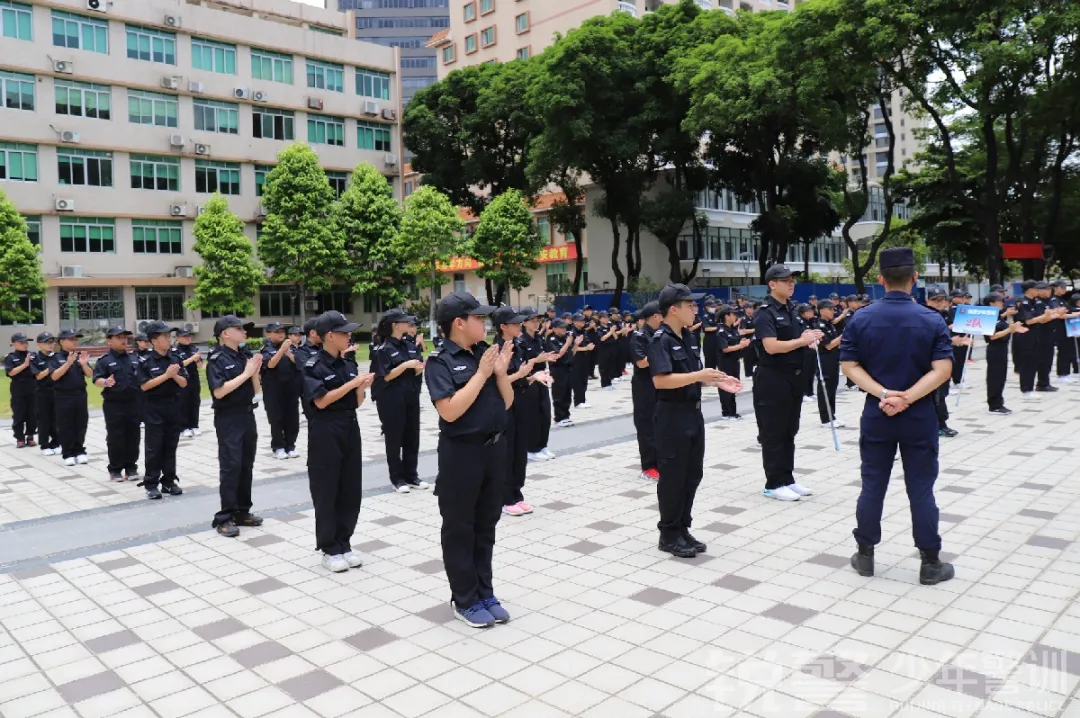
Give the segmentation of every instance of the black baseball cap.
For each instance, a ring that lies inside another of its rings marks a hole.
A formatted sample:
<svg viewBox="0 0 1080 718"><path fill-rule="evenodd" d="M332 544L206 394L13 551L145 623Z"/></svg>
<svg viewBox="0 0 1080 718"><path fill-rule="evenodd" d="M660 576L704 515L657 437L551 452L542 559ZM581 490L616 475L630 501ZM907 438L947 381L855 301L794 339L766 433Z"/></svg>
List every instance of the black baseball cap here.
<svg viewBox="0 0 1080 718"><path fill-rule="evenodd" d="M1029 279L1023 282L1021 286L1024 291L1032 289L1036 289L1038 284L1035 280Z"/></svg>
<svg viewBox="0 0 1080 718"><path fill-rule="evenodd" d="M879 268L883 270L898 267L915 266L915 261L914 254L911 247L893 247L881 251L879 258Z"/></svg>
<svg viewBox="0 0 1080 718"><path fill-rule="evenodd" d="M276 322L271 322L266 325L265 330L266 333L270 333L284 330L285 326L283 323L274 321Z"/></svg>
<svg viewBox="0 0 1080 718"><path fill-rule="evenodd" d="M646 319L646 320L655 315L660 313L659 301L654 300L645 304L638 312L639 318Z"/></svg>
<svg viewBox="0 0 1080 718"><path fill-rule="evenodd" d="M75 332L71 330L62 330L57 338L60 340L74 339L83 337L84 335L80 332Z"/></svg>
<svg viewBox="0 0 1080 718"><path fill-rule="evenodd" d="M784 264L774 264L766 270L765 278L765 282L788 278L796 274L796 273Z"/></svg>
<svg viewBox="0 0 1080 718"><path fill-rule="evenodd" d="M222 332L229 328L239 327L249 331L254 327L254 323L250 322L246 323L236 316L230 314L222 317L217 320L214 327L214 336L220 336ZM148 328L148 336L153 334Z"/></svg>
<svg viewBox="0 0 1080 718"><path fill-rule="evenodd" d="M590 304L586 304L582 306L582 311L590 311L593 309Z"/></svg>
<svg viewBox="0 0 1080 718"><path fill-rule="evenodd" d="M502 325L511 324L520 324L525 320L525 316L519 313L511 307L507 306L496 308L491 314L491 320L493 325L497 327Z"/></svg>
<svg viewBox="0 0 1080 718"><path fill-rule="evenodd" d="M561 316L561 319L566 320L566 319L570 319L574 316L572 312L563 312Z"/></svg>
<svg viewBox="0 0 1080 718"><path fill-rule="evenodd" d="M818 300L818 297L815 295L810 295L808 299L808 301L811 301Z"/></svg>
<svg viewBox="0 0 1080 718"><path fill-rule="evenodd" d="M677 283L668 283L661 291L657 301L659 311L664 314L673 306L677 303L688 300L695 301L701 299L704 295L700 293L693 293L685 284Z"/></svg>
<svg viewBox="0 0 1080 718"><path fill-rule="evenodd" d="M797 312L800 314L807 312L814 312L814 307L809 304L800 304L797 308Z"/></svg>
<svg viewBox="0 0 1080 718"><path fill-rule="evenodd" d="M835 308L835 304L829 299L819 300L818 310L831 309Z"/></svg>
<svg viewBox="0 0 1080 718"><path fill-rule="evenodd" d="M53 341L57 338L54 335L47 331L38 334L36 338L36 343L45 343Z"/></svg>
<svg viewBox="0 0 1080 718"><path fill-rule="evenodd" d="M336 332L350 334L354 332L360 327L359 323L350 322L341 312L335 311L328 311L316 318L316 330L321 337L330 332Z"/></svg>
<svg viewBox="0 0 1080 718"><path fill-rule="evenodd" d="M539 316L538 312L534 308L530 306L526 306L518 310L518 314L522 317L523 321L535 318Z"/></svg>
<svg viewBox="0 0 1080 718"><path fill-rule="evenodd" d="M1041 290L1050 288L1050 284L1045 281L1037 281L1035 288Z"/></svg>
<svg viewBox="0 0 1080 718"><path fill-rule="evenodd" d="M134 334L134 340L139 341L147 342L150 340L144 332L138 332Z"/></svg>
<svg viewBox="0 0 1080 718"><path fill-rule="evenodd" d="M1068 283L1063 279L1058 278L1050 282L1050 286L1055 287L1067 287Z"/></svg>
<svg viewBox="0 0 1080 718"><path fill-rule="evenodd" d="M185 328L176 328L175 331L177 337L184 337L193 336L194 332Z"/></svg>
<svg viewBox="0 0 1080 718"><path fill-rule="evenodd" d="M438 307L437 316L438 322L443 323L470 316L489 316L495 311L495 307L481 304L474 296L467 292L453 292L441 300Z"/></svg>
<svg viewBox="0 0 1080 718"><path fill-rule="evenodd" d="M545 313L555 313L557 309L553 306L548 306L545 311Z"/></svg>
<svg viewBox="0 0 1080 718"><path fill-rule="evenodd" d="M552 320L550 326L553 329L563 328L564 330L566 327L566 323L562 319L556 318Z"/></svg>
<svg viewBox="0 0 1080 718"><path fill-rule="evenodd" d="M149 323L146 328L145 331L146 336L151 339L155 336L161 334L171 334L173 328L169 327L165 322L158 320ZM221 334L220 333L215 325L215 335ZM217 322L220 323L225 318L223 318Z"/></svg>
<svg viewBox="0 0 1080 718"><path fill-rule="evenodd" d="M834 301L836 301L840 299L840 297L838 293L834 292L829 295L828 299Z"/></svg>
<svg viewBox="0 0 1080 718"><path fill-rule="evenodd" d="M389 324L398 323L406 323L413 324L416 320L415 316L406 314L401 308L392 308L383 314L381 321Z"/></svg>
<svg viewBox="0 0 1080 718"><path fill-rule="evenodd" d="M302 328L294 325L289 327L286 333L290 335L295 334L303 334Z"/></svg>
<svg viewBox="0 0 1080 718"><path fill-rule="evenodd" d="M936 287L927 289L927 300L946 298L946 292L941 288Z"/></svg>
<svg viewBox="0 0 1080 718"><path fill-rule="evenodd" d="M999 284L994 284L989 287L990 292L996 292L1000 293L1004 291L1003 285Z"/></svg>
<svg viewBox="0 0 1080 718"><path fill-rule="evenodd" d="M130 335L133 333L121 326L113 326L108 329L106 333L106 337L110 338L123 335Z"/></svg>
<svg viewBox="0 0 1080 718"><path fill-rule="evenodd" d="M316 329L317 316L306 320L303 325L302 330L303 333L306 337L311 331Z"/></svg>
<svg viewBox="0 0 1080 718"><path fill-rule="evenodd" d="M1004 296L996 292L992 292L985 297L985 301L988 305L996 301L1004 301Z"/></svg>
<svg viewBox="0 0 1080 718"><path fill-rule="evenodd" d="M571 316L572 321L585 321L585 318L584 314L580 313L576 313Z"/></svg>
<svg viewBox="0 0 1080 718"><path fill-rule="evenodd" d="M12 344L19 342L25 342L29 340L26 334L21 332L17 332L12 335L10 340Z"/></svg>

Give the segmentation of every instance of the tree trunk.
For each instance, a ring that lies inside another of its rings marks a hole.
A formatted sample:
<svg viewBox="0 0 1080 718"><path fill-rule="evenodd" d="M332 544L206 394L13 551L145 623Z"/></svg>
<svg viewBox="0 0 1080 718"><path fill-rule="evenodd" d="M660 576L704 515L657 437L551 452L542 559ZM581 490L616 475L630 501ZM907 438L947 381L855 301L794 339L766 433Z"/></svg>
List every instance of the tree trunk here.
<svg viewBox="0 0 1080 718"><path fill-rule="evenodd" d="M809 265L810 243L806 242L808 243L803 243L804 253L804 281L809 281L810 274Z"/></svg>
<svg viewBox="0 0 1080 718"><path fill-rule="evenodd" d="M673 283L678 283L682 282L681 262L678 250L678 243L677 238L665 240L661 243L667 248L669 268L669 281Z"/></svg>
<svg viewBox="0 0 1080 718"><path fill-rule="evenodd" d="M584 258L581 243L580 232L573 232L572 235L574 240L576 251L575 268L572 289L572 294L576 296L580 294L582 288L584 269Z"/></svg>
<svg viewBox="0 0 1080 718"><path fill-rule="evenodd" d="M625 277L619 266L619 252L621 240L619 229L618 219L614 217L610 219L613 237L612 251L610 259L611 263L611 268L614 274L616 282L613 302L617 307L621 300L621 296L624 286Z"/></svg>
<svg viewBox="0 0 1080 718"><path fill-rule="evenodd" d="M496 298L493 294L493 288L492 283L490 278L485 278L485 288L486 296L488 304L494 306L499 306Z"/></svg>
<svg viewBox="0 0 1080 718"><path fill-rule="evenodd" d="M306 321L306 294L303 283L297 285L299 309L300 311L300 319L301 327Z"/></svg>
<svg viewBox="0 0 1080 718"><path fill-rule="evenodd" d="M436 262L432 260L430 268L430 275L432 284L431 288L429 312L429 328L430 336L436 336L436 303L437 273Z"/></svg>

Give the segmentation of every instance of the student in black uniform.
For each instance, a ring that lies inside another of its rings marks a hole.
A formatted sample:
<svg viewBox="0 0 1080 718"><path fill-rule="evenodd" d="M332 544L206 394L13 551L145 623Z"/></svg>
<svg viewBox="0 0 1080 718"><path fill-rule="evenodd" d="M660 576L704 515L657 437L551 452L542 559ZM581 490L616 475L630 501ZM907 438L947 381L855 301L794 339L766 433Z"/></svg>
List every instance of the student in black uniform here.
<svg viewBox="0 0 1080 718"><path fill-rule="evenodd" d="M1065 308L1050 310L1047 305L1039 296L1039 283L1032 280L1026 280L1022 285L1025 296L1016 303L1017 312L1015 321L1020 322L1030 329L1029 333L1017 336L1014 342L1015 351L1014 358L1020 369L1020 387L1022 395L1025 399L1038 398L1036 392L1056 391L1058 389L1049 385L1049 365L1039 362L1045 355L1045 344L1053 340L1048 324L1066 312Z"/></svg>
<svg viewBox="0 0 1080 718"><path fill-rule="evenodd" d="M302 328L303 341L298 346L295 351L296 366L300 367L301 371L300 384L300 404L305 421L310 417L310 408L308 399L306 395L306 383L303 378L303 368L310 359L318 353L321 343L315 328L315 318L307 319Z"/></svg>
<svg viewBox="0 0 1080 718"><path fill-rule="evenodd" d="M634 366L632 384L633 415L637 438L641 468L641 478L658 481L659 477L654 416L656 409L656 391L649 366L648 351L650 341L662 322L658 302L653 301L645 304L639 312L638 317L643 323L641 328L634 331L631 338L632 359Z"/></svg>
<svg viewBox="0 0 1080 718"><path fill-rule="evenodd" d="M470 294L456 291L440 301L437 316L446 338L442 348L430 355L425 375L430 398L439 414L438 473L436 488L442 520L441 537L443 560L450 586L454 616L472 627L488 627L511 619L493 593L492 560L496 527L503 503L508 453L503 435L515 395L508 373L513 351L513 343L505 342L501 350L485 345L485 319L495 308L482 305Z"/></svg>
<svg viewBox="0 0 1080 718"><path fill-rule="evenodd" d="M234 315L226 315L215 321L214 332L219 344L210 354L207 370L208 385L211 392L218 449L220 510L213 517L212 526L221 536L233 538L239 536L239 526L254 527L262 526L263 520L251 513L253 470L258 436L254 411L260 388L260 372L264 359L262 353L254 356L246 349L247 332L255 325L244 322Z"/></svg>
<svg viewBox="0 0 1080 718"><path fill-rule="evenodd" d="M803 401L809 402L814 400L816 383L816 359L811 350L804 353L804 367L805 385ZM800 304L798 308L799 317L803 329L817 329L815 308L809 304Z"/></svg>
<svg viewBox="0 0 1080 718"><path fill-rule="evenodd" d="M1015 307L1004 308L1004 297L996 292L986 296L986 304L997 308L1001 313L995 327L994 335L984 337L987 344L986 354L987 368L986 384L988 409L990 413L1008 415L1012 413L1004 404L1003 393L1008 373L1009 342L1013 334L1025 334L1030 330L1021 323L1008 321L1018 312Z"/></svg>
<svg viewBox="0 0 1080 718"><path fill-rule="evenodd" d="M88 354L78 350L78 339L83 335L65 329L59 336L60 350L52 358L52 375L56 405L56 425L65 465L86 464L88 460L84 443L88 424L88 402L85 379L92 374Z"/></svg>
<svg viewBox="0 0 1080 718"><path fill-rule="evenodd" d="M527 438L528 458L533 461L542 461L557 458L548 447L550 435L552 409L549 389L545 383L535 378L536 374L548 370L548 363L553 357L546 351L544 339L540 333L540 318L533 307L524 307L519 312L523 318L521 334L517 341L522 352L524 360L533 362L530 372L530 383L526 393L528 400L528 409L532 414L530 434Z"/></svg>
<svg viewBox="0 0 1080 718"><path fill-rule="evenodd" d="M552 397L555 425L562 427L568 427L573 425L570 415L570 411L573 377L573 338L568 335L565 321L557 318L550 323L551 333L545 342L545 350L558 357L548 365L553 380Z"/></svg>
<svg viewBox="0 0 1080 718"><path fill-rule="evenodd" d="M146 334L142 332L138 332L133 335L136 347L133 353L133 365L136 371L136 377L137 379L138 366L140 362L151 354L153 350L152 346ZM142 424L144 415L146 399L146 393L140 389L138 393L137 401L139 414L140 423Z"/></svg>
<svg viewBox="0 0 1080 718"><path fill-rule="evenodd" d="M175 351L182 358L188 377L188 384L184 392L182 402L182 436L191 437L201 435L199 427L199 416L201 405L201 382L200 367L202 366L203 358L197 347L192 344L192 332L181 329L176 331L176 342Z"/></svg>
<svg viewBox="0 0 1080 718"><path fill-rule="evenodd" d="M572 385L573 403L575 408L591 408L586 399L587 384L594 362L594 356L598 339L593 330L588 328L587 320L583 314L574 314L573 319L573 344Z"/></svg>
<svg viewBox="0 0 1080 718"><path fill-rule="evenodd" d="M733 379L740 379L740 354L750 348L751 340L748 336L741 336L737 311L732 307L724 306L718 310L717 315L722 326L717 333L717 342L718 368ZM722 420L741 421L743 416L737 413L736 395L718 388L722 411Z"/></svg>
<svg viewBox="0 0 1080 718"><path fill-rule="evenodd" d="M959 385L962 379L965 365L970 352L971 343L968 337L961 332L952 331L955 321L956 314L960 306L966 304L964 290L955 289L950 292L950 305L945 319L950 328L952 337L960 337L964 339L963 343L958 344L954 341L953 346L954 358L951 377L953 385Z"/></svg>
<svg viewBox="0 0 1080 718"><path fill-rule="evenodd" d="M751 340L751 344L742 351L742 356L744 368L744 373L747 378L754 378L759 359L758 352L758 344L755 340L755 315L759 307L757 302L747 301L743 306L744 314L740 323L740 335Z"/></svg>
<svg viewBox="0 0 1080 718"><path fill-rule="evenodd" d="M49 456L61 453L56 426L54 385L51 375L53 369L52 360L56 345L55 337L50 332L42 332L36 337L37 351L31 359L30 367L36 381L35 390L35 405L40 449L43 455Z"/></svg>
<svg viewBox="0 0 1080 718"><path fill-rule="evenodd" d="M379 323L380 346L372 357L371 368L374 375L372 394L381 423L391 483L399 493L409 493L412 489L427 490L431 485L419 479L417 468L420 438L420 396L424 363L415 342L410 339L410 330L415 329L415 318L398 308L392 308L383 315Z"/></svg>
<svg viewBox="0 0 1080 718"><path fill-rule="evenodd" d="M138 364L138 380L141 388L146 395L143 418L145 426L145 472L143 480L138 485L145 488L148 500L162 499L162 492L175 496L183 493L179 486L176 468L176 454L181 428L181 398L187 383L187 374L180 356L170 349L171 330L164 322L154 321L147 327L146 334L152 345L152 351Z"/></svg>
<svg viewBox="0 0 1080 718"><path fill-rule="evenodd" d="M525 359L525 352L518 343L523 319L512 307L505 306L497 309L491 314L495 347L500 349L507 343L512 345L508 370L508 377L514 392L513 405L508 411L505 429L508 471L504 487L503 513L513 516L519 516L532 512L532 507L523 501L522 489L524 484L528 459L528 440L534 419L535 407L530 406L527 395L530 382L529 377L534 361Z"/></svg>
<svg viewBox="0 0 1080 718"><path fill-rule="evenodd" d="M362 557L350 547L362 501L362 461L361 438L356 411L365 398L365 391L373 382L374 374L359 372L356 362L344 354L359 324L349 322L340 312L329 311L317 318L315 327L322 344L319 352L307 361L303 369L306 393L311 405L308 435L308 464L309 482L315 513L317 549L323 553L322 566L334 573L362 566Z"/></svg>
<svg viewBox="0 0 1080 718"><path fill-rule="evenodd" d="M612 384L614 365L616 363L618 327L611 323L609 314L599 313L599 326L596 331L598 336L597 363L600 376L601 390L608 391L613 389Z"/></svg>
<svg viewBox="0 0 1080 718"><path fill-rule="evenodd" d="M1057 383L1076 383L1076 378L1073 374L1073 368L1076 363L1076 345L1073 338L1067 336L1064 316L1062 318L1054 322L1054 334L1057 353L1056 371ZM1069 295L1070 291L1068 282L1062 279L1057 279L1050 282L1054 294L1049 303L1052 308L1063 307L1070 311Z"/></svg>
<svg viewBox="0 0 1080 718"><path fill-rule="evenodd" d="M139 480L138 465L140 446L141 397L143 393L140 387L137 374L139 358L128 350L128 339L132 333L121 326L115 326L106 331L106 339L110 349L108 353L99 359L94 368L93 383L102 390L108 459L107 469L111 481Z"/></svg>
<svg viewBox="0 0 1080 718"><path fill-rule="evenodd" d="M823 337L817 349L821 364L821 372L825 386L818 386L818 399L819 417L824 427L830 427L830 412L836 428L844 427L845 423L836 418L836 397L840 374L839 346L843 335L834 322L835 308L831 300L820 300L817 309L819 316L810 327L822 331ZM816 358L811 355L816 364L810 368L815 377L817 373Z"/></svg>
<svg viewBox="0 0 1080 718"><path fill-rule="evenodd" d="M619 372L615 380L622 381L627 373L626 365L631 362L631 353L630 349L631 337L638 328L632 312L624 312L622 319L622 327L620 341L620 350L618 367Z"/></svg>
<svg viewBox="0 0 1080 718"><path fill-rule="evenodd" d="M266 341L261 350L260 382L271 435L271 450L276 459L298 458L296 443L299 429L298 380L300 370L295 353L296 346L283 324L271 321L265 328Z"/></svg>
<svg viewBox="0 0 1080 718"><path fill-rule="evenodd" d="M719 364L719 354L718 343L719 335L722 329L716 303L712 298L707 298L704 303L705 311L702 316L703 348L703 363L706 368L717 368Z"/></svg>
<svg viewBox="0 0 1080 718"><path fill-rule="evenodd" d="M664 321L649 342L648 361L657 396L655 419L659 477L657 491L660 514L658 549L682 558L691 558L707 550L706 546L690 534L693 504L702 477L705 444L704 421L701 409L701 385L714 386L736 394L741 388L739 382L716 369L703 369L694 347L690 326L696 321L696 301L702 295L694 295L684 284L667 284L660 293L657 305Z"/></svg>
<svg viewBox="0 0 1080 718"><path fill-rule="evenodd" d="M951 382L945 382L935 388L931 395L935 409L938 422L938 433L940 437L951 438L957 436L959 432L949 427L947 423L950 415L947 401L950 391ZM927 291L927 306L932 310L938 313L948 326L949 314L949 300L944 291L938 288L932 288ZM967 339L964 335L955 335L950 332L951 336L950 340L954 349Z"/></svg>
<svg viewBox="0 0 1080 718"><path fill-rule="evenodd" d="M5 357L4 364L5 373L10 381L10 397L13 420L12 426L17 448L36 445L34 438L37 430L35 392L36 384L31 364L33 356L28 349L28 337L22 332L12 334L11 343L14 350Z"/></svg>

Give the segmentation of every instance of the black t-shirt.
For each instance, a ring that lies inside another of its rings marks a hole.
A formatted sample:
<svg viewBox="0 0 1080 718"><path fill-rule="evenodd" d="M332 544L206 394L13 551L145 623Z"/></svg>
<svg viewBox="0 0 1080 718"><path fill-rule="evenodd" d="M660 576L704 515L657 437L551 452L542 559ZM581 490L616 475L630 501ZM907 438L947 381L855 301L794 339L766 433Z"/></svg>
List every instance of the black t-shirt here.
<svg viewBox="0 0 1080 718"><path fill-rule="evenodd" d="M649 367L652 376L680 373L691 373L699 371L702 367L697 354L692 332L684 328L681 337L677 336L670 326L664 322L651 338L648 351ZM701 402L701 386L698 382L676 389L656 389L658 401Z"/></svg>
<svg viewBox="0 0 1080 718"><path fill-rule="evenodd" d="M807 350L804 346L782 354L770 354L763 348L763 339L774 338L780 341L787 341L799 338L802 332L802 322L798 316L795 303L790 301L783 305L770 295L755 315L754 320L755 335L757 343L759 362L761 367L785 370L799 370L803 368L804 355Z"/></svg>
<svg viewBox="0 0 1080 718"><path fill-rule="evenodd" d="M650 326L646 325L639 329L635 330L630 337L630 348L631 360L634 365L633 370L635 375L643 375L647 377L651 377L651 371L649 365L643 368L638 366L637 362L648 358L648 350L654 331Z"/></svg>
<svg viewBox="0 0 1080 718"><path fill-rule="evenodd" d="M112 350L102 357L96 363L92 377L92 381L114 377L115 384L111 387L105 387L102 391L103 400L107 402L114 401L136 401L141 394L137 374L137 369L140 359L127 351L119 352Z"/></svg>
<svg viewBox="0 0 1080 718"><path fill-rule="evenodd" d="M304 393L310 401L310 407L315 415L339 412L351 412L351 416L355 417L355 411L360 404L355 390L348 392L338 400L321 409L314 404L314 400L327 394L331 391L340 388L358 376L358 366L351 356L343 355L336 357L321 349L308 360L302 370L305 388Z"/></svg>
<svg viewBox="0 0 1080 718"><path fill-rule="evenodd" d="M35 389L35 383L33 367L33 354L28 351L13 351L5 357L4 364L5 373L10 377L10 393L14 396L25 396L33 393ZM28 355L31 357L31 364L16 375L10 376L13 370L23 365Z"/></svg>
<svg viewBox="0 0 1080 718"><path fill-rule="evenodd" d="M526 361L525 352L520 342L520 337L513 341L513 349L509 366L507 372L510 375L516 374L521 368L522 364ZM529 383L525 376L511 383L516 393L524 392L528 387ZM496 337L493 344L501 349L505 342L504 338Z"/></svg>
<svg viewBox="0 0 1080 718"><path fill-rule="evenodd" d="M704 340L707 345L712 345L717 339L720 332L720 326L717 314L713 312L706 311L701 317L702 329L704 333Z"/></svg>
<svg viewBox="0 0 1080 718"><path fill-rule="evenodd" d="M140 387L150 381L158 377L167 370L170 364L180 364L179 376L188 378L187 368L183 367L181 358L174 350L169 350L163 355L155 350L150 350L145 358L141 359L137 367L137 376ZM170 379L145 392L148 403L165 403L174 402L184 389L178 383Z"/></svg>
<svg viewBox="0 0 1080 718"><path fill-rule="evenodd" d="M36 388L40 390L45 390L52 391L54 386L52 375L54 354L47 354L43 352L37 352L32 357L30 367L35 377L37 383ZM38 374L46 370L49 372L44 378L37 378Z"/></svg>
<svg viewBox="0 0 1080 718"><path fill-rule="evenodd" d="M207 368L208 385L212 392L231 380L243 374L251 354L241 346L237 351L220 344L210 355ZM216 413L248 412L253 410L253 400L255 395L254 376L250 378L230 393L221 398L213 398L212 406Z"/></svg>
<svg viewBox="0 0 1080 718"><path fill-rule="evenodd" d="M178 344L173 349L184 362L199 351L196 345L193 343L188 345ZM189 384L189 388L194 384L199 384L201 380L200 375L199 368L202 358L201 359L186 366Z"/></svg>
<svg viewBox="0 0 1080 718"><path fill-rule="evenodd" d="M559 353L565 344L572 341L572 337L569 333L565 334L561 337L553 333L545 341L545 350L549 352ZM567 368L571 366L573 359L573 348L572 346L566 350L564 355L551 364L551 368Z"/></svg>
<svg viewBox="0 0 1080 718"><path fill-rule="evenodd" d="M54 379L54 390L59 393L86 393L86 377L79 361L75 360L60 379ZM61 350L51 356L51 365L54 377L57 370L67 362L69 352Z"/></svg>
<svg viewBox="0 0 1080 718"><path fill-rule="evenodd" d="M285 340L283 344L289 344L286 354L282 356L275 367L270 367L269 362L281 348L281 344L266 342L260 351L263 359L260 369L260 379L264 390L280 387L295 387L300 380L300 369L302 365L298 363L297 347Z"/></svg>
<svg viewBox="0 0 1080 718"><path fill-rule="evenodd" d="M430 354L425 372L425 381L433 404L444 398L452 397L469 382L478 371L480 358L489 346L482 341L469 349L462 348L447 337L442 347ZM505 430L507 420L506 406L498 387L496 375L492 374L486 381L471 406L455 422L448 422L440 416L439 425L441 433L448 438L471 436L489 436Z"/></svg>
<svg viewBox="0 0 1080 718"><path fill-rule="evenodd" d="M423 379L414 370L406 370L388 383L385 377L399 365L409 361L421 359L420 353L414 341L406 337L402 339L390 338L380 345L372 357L371 370L375 377L372 387L372 397L377 400L385 394L391 394L405 396L419 396Z"/></svg>

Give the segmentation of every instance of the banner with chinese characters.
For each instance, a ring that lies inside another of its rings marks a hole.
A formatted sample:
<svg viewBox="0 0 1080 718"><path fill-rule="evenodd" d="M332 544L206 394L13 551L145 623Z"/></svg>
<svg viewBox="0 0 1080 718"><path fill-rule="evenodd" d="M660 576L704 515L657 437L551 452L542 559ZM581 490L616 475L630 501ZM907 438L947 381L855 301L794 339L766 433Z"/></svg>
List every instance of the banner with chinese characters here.
<svg viewBox="0 0 1080 718"><path fill-rule="evenodd" d="M996 307L984 307L969 305L958 305L954 319L953 331L964 334L989 336L994 334L999 311Z"/></svg>
<svg viewBox="0 0 1080 718"><path fill-rule="evenodd" d="M569 243L564 245L546 247L542 249L538 257L538 262L547 263L576 260L578 255L576 244ZM437 263L438 272L464 272L477 270L483 265L471 257L454 257L445 263Z"/></svg>

